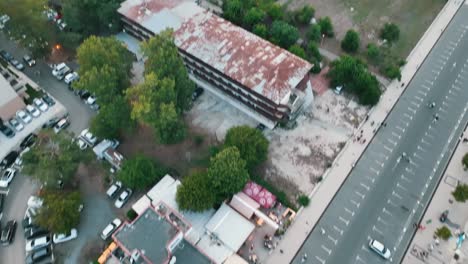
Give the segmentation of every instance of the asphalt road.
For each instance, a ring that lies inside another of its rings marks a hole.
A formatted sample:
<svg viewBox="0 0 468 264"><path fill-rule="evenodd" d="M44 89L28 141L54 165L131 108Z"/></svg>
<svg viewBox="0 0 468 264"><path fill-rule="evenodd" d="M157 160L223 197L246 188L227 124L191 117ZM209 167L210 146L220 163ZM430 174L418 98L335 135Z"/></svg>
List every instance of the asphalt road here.
<svg viewBox="0 0 468 264"><path fill-rule="evenodd" d="M466 51L468 47L468 5L463 5L427 58L387 118L385 126L381 126L376 135L319 221L310 234L293 261L295 263L341 264L343 263L372 264L389 262L396 263L400 262L415 230L413 224L421 219L424 209L427 205L460 136L468 120L468 55ZM368 249L368 241L372 238L384 243L392 251L392 258L387 261ZM435 108L428 107L431 102L435 102ZM406 157L401 156L406 152Z"/></svg>
<svg viewBox="0 0 468 264"><path fill-rule="evenodd" d="M84 129L88 127L90 118L96 113L86 105L76 96L72 92L68 90L67 85L62 81L57 80L51 73L52 69L42 60L36 60L37 64L33 67L29 67L25 65L24 73L31 79L37 83L65 106L69 113L71 124L68 129L74 133L79 134ZM0 32L0 50L5 50L9 52L17 59L22 62L22 57L29 52L20 47L13 41L9 40L3 32ZM72 63L67 62L72 69L77 69L76 63L70 62ZM36 73L40 71L40 75Z"/></svg>

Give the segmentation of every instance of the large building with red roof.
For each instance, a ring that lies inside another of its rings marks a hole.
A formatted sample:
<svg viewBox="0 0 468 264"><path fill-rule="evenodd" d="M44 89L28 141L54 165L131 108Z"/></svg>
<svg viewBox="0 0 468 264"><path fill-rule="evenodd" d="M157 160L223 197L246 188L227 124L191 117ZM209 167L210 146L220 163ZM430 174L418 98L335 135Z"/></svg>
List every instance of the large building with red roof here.
<svg viewBox="0 0 468 264"><path fill-rule="evenodd" d="M309 73L312 65L306 61L277 46L198 6L194 1L184 0L128 0L123 2L118 11L122 16L124 31L140 40L144 40L169 28L173 28L175 42L187 68L191 79L199 86L203 87L268 127L273 128L279 121L287 121L299 113L305 102L312 100L313 96Z"/></svg>

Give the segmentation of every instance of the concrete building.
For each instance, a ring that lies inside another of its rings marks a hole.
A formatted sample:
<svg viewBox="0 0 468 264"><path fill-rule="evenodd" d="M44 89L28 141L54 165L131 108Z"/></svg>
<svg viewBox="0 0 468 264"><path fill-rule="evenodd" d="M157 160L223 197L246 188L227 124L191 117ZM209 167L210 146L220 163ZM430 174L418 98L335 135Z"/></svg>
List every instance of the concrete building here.
<svg viewBox="0 0 468 264"><path fill-rule="evenodd" d="M313 98L312 87L309 78L309 72L312 67L310 63L294 55L200 7L194 1L184 0L126 0L117 11L122 15L123 28L125 32L143 41L168 28L173 28L175 43L192 79L197 85L206 89L271 129L279 122L291 120L299 113L302 108L312 102Z"/></svg>
<svg viewBox="0 0 468 264"><path fill-rule="evenodd" d="M23 100L17 93L3 75L0 75L0 118L5 122L15 115L16 111L24 108L25 104Z"/></svg>

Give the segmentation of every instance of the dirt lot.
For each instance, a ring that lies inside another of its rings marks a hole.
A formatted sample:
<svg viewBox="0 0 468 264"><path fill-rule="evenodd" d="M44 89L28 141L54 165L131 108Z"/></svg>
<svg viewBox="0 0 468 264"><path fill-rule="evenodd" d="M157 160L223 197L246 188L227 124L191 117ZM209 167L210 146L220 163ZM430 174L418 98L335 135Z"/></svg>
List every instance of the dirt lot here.
<svg viewBox="0 0 468 264"><path fill-rule="evenodd" d="M400 27L401 33L400 40L394 47L397 54L399 54L404 58L408 55L414 46L436 16L447 0L345 0L280 0L279 3L288 3L288 9L294 9L299 8L305 4L309 4L316 8L316 17L329 16L332 20L338 40L342 39L347 30L351 28L357 29L361 34L362 48L369 42L377 42L378 32L382 25L387 22L391 22L395 23ZM326 40L323 47L338 54L341 52L338 41L334 40Z"/></svg>

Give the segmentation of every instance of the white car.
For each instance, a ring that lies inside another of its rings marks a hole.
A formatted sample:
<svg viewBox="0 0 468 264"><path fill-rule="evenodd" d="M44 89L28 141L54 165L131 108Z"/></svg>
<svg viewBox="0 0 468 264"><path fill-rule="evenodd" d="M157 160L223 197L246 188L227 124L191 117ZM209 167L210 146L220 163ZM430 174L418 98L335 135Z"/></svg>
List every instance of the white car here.
<svg viewBox="0 0 468 264"><path fill-rule="evenodd" d="M41 113L38 109L31 105L27 105L26 107L26 111L32 116L37 118L38 117L39 117Z"/></svg>
<svg viewBox="0 0 468 264"><path fill-rule="evenodd" d="M79 77L78 73L74 72L67 74L64 79L64 82L67 84L69 84L78 79Z"/></svg>
<svg viewBox="0 0 468 264"><path fill-rule="evenodd" d="M46 112L48 109L49 108L47 104L42 100L38 98L35 98L33 101L34 106L38 109L43 112Z"/></svg>
<svg viewBox="0 0 468 264"><path fill-rule="evenodd" d="M94 105L96 102L96 97L93 95L92 95L88 97L86 101L86 104L90 105Z"/></svg>
<svg viewBox="0 0 468 264"><path fill-rule="evenodd" d="M123 205L127 202L130 197L132 193L132 190L128 188L126 188L119 196L115 202L114 204L116 208L122 208Z"/></svg>
<svg viewBox="0 0 468 264"><path fill-rule="evenodd" d="M19 121L18 120L18 119L14 117L9 120L10 127L11 126L18 132L24 129L24 125Z"/></svg>
<svg viewBox="0 0 468 264"><path fill-rule="evenodd" d="M58 121L55 125L53 129L56 134L57 134L62 130L69 126L70 124L67 118L62 118L62 119Z"/></svg>
<svg viewBox="0 0 468 264"><path fill-rule="evenodd" d="M92 146L96 145L97 139L89 130L90 129L84 129L80 134L80 138L88 144Z"/></svg>
<svg viewBox="0 0 468 264"><path fill-rule="evenodd" d="M109 188L106 193L109 196L107 197L113 198L121 188L122 187L122 183L119 181L115 182L113 185L112 184Z"/></svg>
<svg viewBox="0 0 468 264"><path fill-rule="evenodd" d="M5 188L9 186L9 185L12 181L14 177L15 176L17 171L16 170L12 168L7 168L3 173L1 178L0 179L0 187Z"/></svg>
<svg viewBox="0 0 468 264"><path fill-rule="evenodd" d="M105 227L101 234L101 238L104 240L105 240L110 237L115 230L122 224L122 221L120 219L116 218L113 221Z"/></svg>
<svg viewBox="0 0 468 264"><path fill-rule="evenodd" d="M385 247L382 243L376 240L372 239L369 242L369 248L371 249L385 259L390 259L391 253L389 249Z"/></svg>
<svg viewBox="0 0 468 264"><path fill-rule="evenodd" d="M14 163L16 167L20 168L21 169L23 165L23 161L22 156L29 151L31 150L29 149L31 148L27 147L22 151L21 151L19 155L16 159Z"/></svg>
<svg viewBox="0 0 468 264"><path fill-rule="evenodd" d="M32 120L31 116L23 110L20 110L16 112L16 117L21 120L24 124L27 124L31 122Z"/></svg>
<svg viewBox="0 0 468 264"><path fill-rule="evenodd" d="M70 231L64 234L54 234L53 237L53 243L56 244L57 244L69 241L74 239L77 238L78 233L76 229L71 229Z"/></svg>
<svg viewBox="0 0 468 264"><path fill-rule="evenodd" d="M88 146L87 143L80 138L77 140L77 144L80 149L80 150L84 150L87 149Z"/></svg>
<svg viewBox="0 0 468 264"><path fill-rule="evenodd" d="M45 236L30 240L26 242L26 248L25 246L26 252L28 252L42 248L47 246L51 244L51 239L49 235Z"/></svg>

